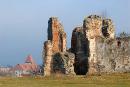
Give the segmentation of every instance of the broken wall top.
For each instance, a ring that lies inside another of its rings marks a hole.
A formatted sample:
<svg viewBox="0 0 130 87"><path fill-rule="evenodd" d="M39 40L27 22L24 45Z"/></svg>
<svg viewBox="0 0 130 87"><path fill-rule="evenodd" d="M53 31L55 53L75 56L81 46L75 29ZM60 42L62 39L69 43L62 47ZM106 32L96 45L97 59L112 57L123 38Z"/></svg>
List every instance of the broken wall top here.
<svg viewBox="0 0 130 87"><path fill-rule="evenodd" d="M48 26L48 41L49 39L52 43L53 48L52 49L53 53L56 52L61 52L66 50L66 33L65 33L62 25L59 21L57 17L51 17L50 19L49 17Z"/></svg>
<svg viewBox="0 0 130 87"><path fill-rule="evenodd" d="M84 19L83 24L83 28L86 33L86 35L88 38L101 37L110 38L114 39L115 37L115 30L114 25L111 19L103 19L102 17L95 15L92 15L88 16L88 17Z"/></svg>

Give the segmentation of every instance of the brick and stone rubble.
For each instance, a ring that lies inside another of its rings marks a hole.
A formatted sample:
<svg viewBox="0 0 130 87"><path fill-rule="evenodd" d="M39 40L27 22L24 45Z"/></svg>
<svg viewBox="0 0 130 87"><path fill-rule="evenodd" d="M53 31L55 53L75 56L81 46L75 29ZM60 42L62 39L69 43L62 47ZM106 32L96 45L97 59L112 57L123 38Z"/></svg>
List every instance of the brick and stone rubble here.
<svg viewBox="0 0 130 87"><path fill-rule="evenodd" d="M61 74L71 75L75 75L73 64L74 64L75 55L73 53L67 52L62 53L64 52L59 52L54 55L53 56L53 69L54 73L59 73L57 74L61 73L59 74L63 73Z"/></svg>

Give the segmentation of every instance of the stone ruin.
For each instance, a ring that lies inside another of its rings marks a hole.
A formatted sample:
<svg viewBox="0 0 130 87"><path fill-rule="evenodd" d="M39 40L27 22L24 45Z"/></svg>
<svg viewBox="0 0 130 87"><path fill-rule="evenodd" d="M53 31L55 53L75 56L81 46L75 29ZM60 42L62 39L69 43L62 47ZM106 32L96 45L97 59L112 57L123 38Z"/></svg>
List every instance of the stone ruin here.
<svg viewBox="0 0 130 87"><path fill-rule="evenodd" d="M74 74L74 69L73 65L75 57L75 55L73 53L69 52L66 51L66 33L64 31L63 27L56 17L51 17L48 22L48 39L49 40L45 41L44 46L44 74L45 76L49 76L54 73L70 74Z"/></svg>
<svg viewBox="0 0 130 87"><path fill-rule="evenodd" d="M85 18L83 22L83 26L77 27L73 30L72 34L71 43L71 47L68 51L66 48L66 34L64 31L63 27L56 17L51 17L48 22L48 39L44 44L44 74L45 76L49 76L54 73L57 73L71 75L77 75L96 74L107 73L126 72L130 72L130 38L128 37L116 37L115 34L115 29L113 23L111 19L103 19L102 17L95 15L91 15L86 18Z"/></svg>

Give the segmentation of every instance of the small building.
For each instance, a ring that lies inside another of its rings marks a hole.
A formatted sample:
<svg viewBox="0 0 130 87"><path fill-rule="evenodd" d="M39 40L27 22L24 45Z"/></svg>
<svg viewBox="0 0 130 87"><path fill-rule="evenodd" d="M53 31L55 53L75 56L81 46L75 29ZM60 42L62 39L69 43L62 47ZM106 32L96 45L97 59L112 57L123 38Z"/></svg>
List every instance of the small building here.
<svg viewBox="0 0 130 87"><path fill-rule="evenodd" d="M10 68L11 67L4 66L0 66L0 72L6 72L4 73L9 72Z"/></svg>
<svg viewBox="0 0 130 87"><path fill-rule="evenodd" d="M10 71L11 67L7 66L0 66L0 76L4 77L5 76L10 76Z"/></svg>
<svg viewBox="0 0 130 87"><path fill-rule="evenodd" d="M11 69L12 75L18 77L30 76L37 75L35 74L39 71L39 67L38 66L33 59L31 55L27 56L27 57L24 64L18 64Z"/></svg>

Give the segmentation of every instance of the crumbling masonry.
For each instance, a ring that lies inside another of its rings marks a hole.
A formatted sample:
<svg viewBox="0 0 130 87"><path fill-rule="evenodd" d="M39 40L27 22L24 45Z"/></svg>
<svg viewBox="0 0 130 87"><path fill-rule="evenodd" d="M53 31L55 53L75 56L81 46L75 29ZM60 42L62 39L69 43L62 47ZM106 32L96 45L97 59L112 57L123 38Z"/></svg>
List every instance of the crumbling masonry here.
<svg viewBox="0 0 130 87"><path fill-rule="evenodd" d="M95 15L91 15L86 18L85 18L83 22L83 26L75 28L72 33L71 44L71 48L68 50L66 50L66 34L64 31L63 27L59 22L57 18L55 17L50 18L48 22L48 39L44 44L44 74L45 76L49 76L54 73L68 74L75 75L97 74L106 73L126 72L130 72L130 38L128 37L115 37L115 31L113 23L111 19L103 19L102 17Z"/></svg>
<svg viewBox="0 0 130 87"><path fill-rule="evenodd" d="M48 39L44 44L44 74L45 76L49 76L53 73L57 73L60 74L58 73L67 74L74 74L74 69L73 65L75 56L73 55L75 54L66 51L66 33L65 33L62 25L61 24L60 22L59 24L58 18L54 17L51 17L48 22Z"/></svg>

